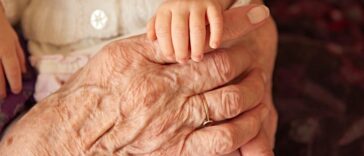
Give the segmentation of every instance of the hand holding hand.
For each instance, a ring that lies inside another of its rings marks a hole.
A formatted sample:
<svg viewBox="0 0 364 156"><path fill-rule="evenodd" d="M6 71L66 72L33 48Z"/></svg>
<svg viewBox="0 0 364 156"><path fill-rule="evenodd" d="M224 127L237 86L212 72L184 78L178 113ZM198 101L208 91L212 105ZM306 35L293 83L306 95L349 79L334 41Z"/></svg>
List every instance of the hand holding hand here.
<svg viewBox="0 0 364 156"><path fill-rule="evenodd" d="M186 63L190 58L197 62L201 61L203 57L205 46L205 42L208 41L206 25L209 25L210 33L209 46L215 49L219 47L221 43L223 32L223 11L228 5L223 3L231 3L233 0L170 0L164 2L157 11L155 16L152 18L148 24L148 37L153 40L158 39L162 53L171 60L174 60L174 56L178 63Z"/></svg>
<svg viewBox="0 0 364 156"><path fill-rule="evenodd" d="M237 44L227 48L218 49L211 53L200 63L190 62L186 65L170 64L169 60L158 52L155 44L146 40L145 35L111 43L99 53L81 70L73 76L63 88L37 105L15 124L4 137L0 145L0 152L6 155L111 155L136 154L151 155L221 155L230 153L249 143L254 138L259 138L259 134L264 131L263 123L270 112L270 105L260 101L264 98L267 80L263 71L255 65L256 59L254 50L249 49L243 44ZM224 14L230 20L224 21L230 25L224 32L223 41L229 41L234 40L258 27L249 23L248 17L244 16L255 6L234 9ZM215 121L215 125L199 129L201 124L206 118L205 105L208 110L208 116ZM248 148L252 149L261 144L251 144ZM242 73L245 75L242 79L234 79ZM245 18L234 18L235 14L241 15ZM235 83L229 83L233 78ZM270 149L269 145L264 147Z"/></svg>

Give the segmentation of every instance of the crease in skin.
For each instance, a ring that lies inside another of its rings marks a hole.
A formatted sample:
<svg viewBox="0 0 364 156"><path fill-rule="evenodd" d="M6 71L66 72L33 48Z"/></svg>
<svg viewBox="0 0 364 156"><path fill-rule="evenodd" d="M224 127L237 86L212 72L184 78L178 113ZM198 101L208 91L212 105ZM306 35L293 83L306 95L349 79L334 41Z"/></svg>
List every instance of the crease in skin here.
<svg viewBox="0 0 364 156"><path fill-rule="evenodd" d="M104 135L108 133L113 129L114 129L115 125L115 123L113 123L113 124L100 133L98 137L93 141L86 145L85 146L85 151L90 151L93 145L94 145L101 140L101 139ZM98 147L101 148L105 148L102 146ZM104 149L102 150L106 150L108 149Z"/></svg>
<svg viewBox="0 0 364 156"><path fill-rule="evenodd" d="M157 112L161 109L157 109L161 107L157 105L152 105L148 107L151 110L158 110L150 116L153 116L153 114L158 114L161 112ZM153 99L158 101L154 102L151 103L156 103L156 104L160 103L164 103L165 101L165 99L163 98L174 99L171 97L160 97L162 98ZM161 139L161 143L152 142L156 145L155 149L153 148L149 149L151 150L155 150L156 149L163 143L167 141L167 139ZM129 150L133 149L133 152L139 151L135 148L130 148L132 147L131 145L127 147ZM144 98L141 103L150 103L150 101ZM161 133L165 130L163 130L164 129L163 126L161 128L163 131L157 129L157 133L155 134ZM142 133L138 138L140 139L137 140L141 140L140 138L143 137L144 137ZM168 106L171 106L167 104L167 107L166 110L171 110L167 108L169 107ZM176 128L172 128L172 131L175 131ZM146 92L152 91L153 92L154 92L153 89L152 89ZM139 144L134 142L132 145ZM143 148L145 153L145 150L150 151L144 148ZM154 125L152 120L151 126L152 125ZM170 122L172 121L166 121L166 123ZM149 143L146 141L144 141L144 143ZM176 120L178 120L178 118L179 117L174 117L177 118ZM140 86L144 86L139 84L138 84ZM178 115L179 113L174 113ZM183 107L183 105L179 106L182 107ZM134 146L137 147L139 146ZM149 146L152 147L154 146ZM152 88L154 87L150 87ZM141 139L143 140L145 139ZM149 131L150 133L150 130Z"/></svg>
<svg viewBox="0 0 364 156"><path fill-rule="evenodd" d="M126 145L129 144L135 140L139 134L143 131L146 124L146 123L139 122L135 121L137 119L125 119L123 123L117 122L109 131L105 132L103 136L98 139L91 147L88 151L89 155L95 155L95 153L97 153L96 155L115 155L116 152L124 150ZM124 133L128 133L128 135L126 136L118 137L118 135L114 135L115 131L121 131L124 135ZM121 141L116 141L119 140Z"/></svg>
<svg viewBox="0 0 364 156"><path fill-rule="evenodd" d="M176 110L172 110L168 108L166 108L166 110L170 110L170 113L172 113L172 115L167 115L171 117L169 120L165 120L164 124L161 125L169 125L167 126L162 126L162 128L158 128L164 131L159 131L158 129L156 133L153 131L148 131L153 134L155 135L152 135L153 143L153 145L145 145L143 146L150 147L155 147L151 149L143 152L152 152L155 150L159 149L163 144L168 144L176 137L180 135L175 136L175 132L182 127L184 122L183 121L180 123L179 124L172 121L181 121L181 116L185 115L181 113L184 109L182 108L176 109L179 110L176 114ZM193 126L189 126L191 127L187 127L187 128L189 132L193 130L194 129ZM179 107L184 107L186 106L186 102L182 102L183 104ZM163 133L163 135L158 135L158 133ZM148 138L144 139L139 139L142 140L148 140ZM156 123L156 125L160 125L158 124ZM153 123L150 124L153 125ZM149 141L144 141L147 142Z"/></svg>
<svg viewBox="0 0 364 156"><path fill-rule="evenodd" d="M175 144L175 142L180 142L181 137L187 136L183 133L178 133L177 135L175 134L176 130L177 129L181 127L176 127L176 126L168 129L167 128L167 132L163 136L156 138L150 138L153 140L152 142L148 141L148 138L143 138L143 136L142 136L138 139L144 139L144 142L143 140L142 145L135 142L128 146L127 145L127 149L128 153L135 155L144 155L144 154L148 155L152 155L154 154L149 154L147 153L152 153L156 151L161 150L161 148L169 148L168 145L168 144L173 147ZM189 133L194 129L190 128L184 128L180 131L184 131L182 130L185 129L186 133ZM179 152L175 153L172 154L175 155ZM160 154L158 155L162 155L164 154Z"/></svg>
<svg viewBox="0 0 364 156"><path fill-rule="evenodd" d="M203 128L198 126L201 126L206 117L206 115L203 104L207 104L203 94L196 94L198 95L191 96L188 98L187 103L186 105L190 107L186 108L185 109L185 114L183 118L181 120L185 123L192 126L197 127L196 129L198 129Z"/></svg>
<svg viewBox="0 0 364 156"><path fill-rule="evenodd" d="M179 133L170 139L169 140L164 147L161 147L158 149L162 151L157 154L153 153L151 155L161 156L165 156L176 155L183 156L182 152L183 148L188 136L192 133L193 129L188 127L186 128L182 128ZM170 150L174 152L167 152L171 149L177 149L175 150Z"/></svg>
<svg viewBox="0 0 364 156"><path fill-rule="evenodd" d="M112 120L108 122L103 122L99 124L93 123L92 122L98 115L102 115L104 110L100 109L100 103L104 102L110 95L105 89L101 89L95 86L83 86L78 89L74 90L71 95L67 95L59 99L60 104L55 109L59 111L66 112L69 110L76 110L77 113L70 112L60 115L61 119L66 125L70 125L70 128L73 133L71 133L74 137L78 138L79 142L75 141L79 144L79 146L83 147L83 150L92 144L93 140L97 140L98 137L102 136L104 129L108 130L108 125L113 125L113 120L112 122L113 116L108 118ZM72 107L68 107L68 103L75 103L71 101L77 100L77 96L84 97L88 97L83 100L84 105L76 105ZM99 126L100 128L92 134L88 129L92 128L93 126L88 125L89 121L95 126ZM108 115L112 115L112 111L108 111ZM74 114L81 114L81 116L74 116ZM87 94L84 93L85 90L88 90ZM102 119L108 119L106 116ZM86 114L86 116L82 116L82 114ZM48 141L51 142L51 140Z"/></svg>
<svg viewBox="0 0 364 156"><path fill-rule="evenodd" d="M146 122L134 122L134 124L138 124L133 126L134 127L139 127L134 129L135 132L131 134L129 132L129 139L125 141L124 142L124 143L119 145L119 147L115 147L112 151L113 155L114 154L121 152L125 152L129 153L127 149L131 145L141 136L142 132L146 129L149 122L150 122L151 118L148 119L150 120L143 120ZM130 125L126 125L124 126L128 126ZM130 154L132 154L131 152Z"/></svg>

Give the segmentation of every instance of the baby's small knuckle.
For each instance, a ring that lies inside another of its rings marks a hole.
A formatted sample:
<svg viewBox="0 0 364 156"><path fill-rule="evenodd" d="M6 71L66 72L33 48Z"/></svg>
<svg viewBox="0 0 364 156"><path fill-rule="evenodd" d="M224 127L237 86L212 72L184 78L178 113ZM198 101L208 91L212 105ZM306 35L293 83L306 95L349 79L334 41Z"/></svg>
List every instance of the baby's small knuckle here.
<svg viewBox="0 0 364 156"><path fill-rule="evenodd" d="M173 33L176 35L181 36L185 36L187 32L186 29L186 27L185 26L177 25L174 27Z"/></svg>
<svg viewBox="0 0 364 156"><path fill-rule="evenodd" d="M167 27L163 26L158 26L160 27L156 27L156 35L159 37L165 37L170 35L170 33L167 29Z"/></svg>
<svg viewBox="0 0 364 156"><path fill-rule="evenodd" d="M222 32L223 30L223 22L217 19L210 22L210 23L213 28L213 31L216 32Z"/></svg>
<svg viewBox="0 0 364 156"><path fill-rule="evenodd" d="M191 25L191 27L190 28L193 35L205 35L206 34L206 30L205 26L201 25Z"/></svg>

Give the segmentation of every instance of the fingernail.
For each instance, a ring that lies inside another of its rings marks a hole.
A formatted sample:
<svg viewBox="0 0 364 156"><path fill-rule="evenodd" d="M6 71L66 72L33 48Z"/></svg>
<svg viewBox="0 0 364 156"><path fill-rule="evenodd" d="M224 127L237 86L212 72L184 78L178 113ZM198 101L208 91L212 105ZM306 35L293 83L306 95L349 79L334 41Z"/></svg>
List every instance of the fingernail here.
<svg viewBox="0 0 364 156"><path fill-rule="evenodd" d="M269 10L266 6L262 5L260 6L258 6L251 9L247 14L248 17L251 24L256 24L261 22L266 19L269 15Z"/></svg>
<svg viewBox="0 0 364 156"><path fill-rule="evenodd" d="M218 48L218 46L217 42L212 42L210 45L210 47L214 49Z"/></svg>
<svg viewBox="0 0 364 156"><path fill-rule="evenodd" d="M192 60L193 58L193 61L198 62L202 61L203 57L203 55L196 55L198 56L193 56Z"/></svg>
<svg viewBox="0 0 364 156"><path fill-rule="evenodd" d="M174 61L174 57L171 55L167 56L166 57L169 62L170 61Z"/></svg>
<svg viewBox="0 0 364 156"><path fill-rule="evenodd" d="M182 58L184 59L178 59L178 62L181 64L185 64L189 61L188 60L187 58Z"/></svg>
<svg viewBox="0 0 364 156"><path fill-rule="evenodd" d="M12 93L15 94L19 94L22 90L22 88L14 88L13 90L12 88Z"/></svg>

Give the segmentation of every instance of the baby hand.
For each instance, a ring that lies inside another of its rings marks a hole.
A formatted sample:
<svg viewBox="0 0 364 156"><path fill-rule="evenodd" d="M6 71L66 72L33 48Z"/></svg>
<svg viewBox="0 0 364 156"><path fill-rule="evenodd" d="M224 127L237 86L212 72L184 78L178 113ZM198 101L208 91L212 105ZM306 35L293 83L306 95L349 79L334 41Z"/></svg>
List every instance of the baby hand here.
<svg viewBox="0 0 364 156"><path fill-rule="evenodd" d="M211 48L218 48L221 41L223 30L223 15L222 15L224 7L220 0L170 0L164 2L157 11L155 16L152 18L148 24L148 38L154 40L158 39L159 45L162 52L166 57L172 60L176 58L177 62L182 63L186 63L190 58L197 62L202 61L205 47L205 43L208 38L206 35L206 22L208 22L210 29L210 39L209 44ZM190 47L191 55L189 52L189 45Z"/></svg>
<svg viewBox="0 0 364 156"><path fill-rule="evenodd" d="M0 12L0 33L1 31L0 38L0 99L6 97L6 80L7 79L9 83L12 92L16 94L22 90L22 78L21 73L26 72L25 59L24 54L18 40L17 34L13 29L8 21L6 20L4 15Z"/></svg>

